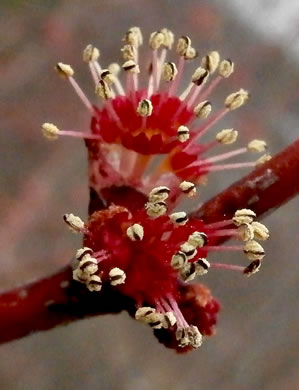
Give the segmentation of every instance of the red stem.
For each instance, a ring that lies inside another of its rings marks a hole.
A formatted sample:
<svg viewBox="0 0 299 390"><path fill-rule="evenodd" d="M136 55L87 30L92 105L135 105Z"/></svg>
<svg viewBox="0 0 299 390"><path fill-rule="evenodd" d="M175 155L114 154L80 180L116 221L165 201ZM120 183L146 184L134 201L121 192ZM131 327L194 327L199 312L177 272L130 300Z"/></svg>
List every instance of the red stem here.
<svg viewBox="0 0 299 390"><path fill-rule="evenodd" d="M49 277L0 294L0 343L23 337L33 332L50 329L59 324L97 314L116 313L124 309L132 312L134 308L134 303L109 288L104 289L100 300L98 293L90 293L82 284L72 281L71 267L67 267ZM298 174L299 170L299 139L278 155L206 203L197 211L193 213L193 217L200 218L208 222L216 221L224 217L230 217L236 209L248 207L256 211L259 216L272 211L298 194L299 188ZM94 209L104 207L103 203L93 196L92 204Z"/></svg>

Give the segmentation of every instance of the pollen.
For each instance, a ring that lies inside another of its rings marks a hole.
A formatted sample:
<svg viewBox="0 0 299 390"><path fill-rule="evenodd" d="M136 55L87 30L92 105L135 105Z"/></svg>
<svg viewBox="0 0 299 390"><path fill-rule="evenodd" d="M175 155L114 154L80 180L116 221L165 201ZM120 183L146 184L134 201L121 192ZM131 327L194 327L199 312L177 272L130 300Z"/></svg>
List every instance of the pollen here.
<svg viewBox="0 0 299 390"><path fill-rule="evenodd" d="M71 213L72 214L65 214L63 217L63 219L70 229L71 230L75 233L77 233L82 232L82 231L84 228L84 223L81 219L81 218Z"/></svg>
<svg viewBox="0 0 299 390"><path fill-rule="evenodd" d="M116 286L125 283L126 276L125 272L121 269L117 267L116 267L112 269L111 269L109 273L110 282L112 286Z"/></svg>
<svg viewBox="0 0 299 390"><path fill-rule="evenodd" d="M249 97L249 96L248 92L242 89L238 90L240 91L230 94L225 100L225 106L230 110L234 110L240 108L241 106L245 104Z"/></svg>
<svg viewBox="0 0 299 390"><path fill-rule="evenodd" d="M236 141L238 136L238 132L236 130L232 129L222 129L216 136L216 140L221 143L226 145L231 144L232 144Z"/></svg>
<svg viewBox="0 0 299 390"><path fill-rule="evenodd" d="M83 61L87 63L98 60L100 56L100 54L99 50L95 47L92 45L90 44L86 46L86 47L83 51Z"/></svg>
<svg viewBox="0 0 299 390"><path fill-rule="evenodd" d="M44 123L42 126L42 131L44 136L50 140L55 140L58 138L59 134L59 129L54 124L50 123Z"/></svg>
<svg viewBox="0 0 299 390"><path fill-rule="evenodd" d="M143 227L139 224L135 224L131 226L127 229L127 236L128 236L130 240L135 241L140 241L142 240L144 235L144 231Z"/></svg>
<svg viewBox="0 0 299 390"><path fill-rule="evenodd" d="M71 66L70 65L59 62L56 66L55 68L58 73L62 76L68 78L68 77L72 77L74 74L74 72Z"/></svg>
<svg viewBox="0 0 299 390"><path fill-rule="evenodd" d="M194 108L194 113L198 118L205 119L209 116L212 110L212 106L210 102L208 101L204 101L200 103Z"/></svg>
<svg viewBox="0 0 299 390"><path fill-rule="evenodd" d="M259 140L255 139L248 143L248 149L253 152L262 152L266 150L267 145L265 141L263 140Z"/></svg>
<svg viewBox="0 0 299 390"><path fill-rule="evenodd" d="M184 181L180 183L179 187L181 191L189 197L192 197L196 195L196 187L194 183L186 181Z"/></svg>

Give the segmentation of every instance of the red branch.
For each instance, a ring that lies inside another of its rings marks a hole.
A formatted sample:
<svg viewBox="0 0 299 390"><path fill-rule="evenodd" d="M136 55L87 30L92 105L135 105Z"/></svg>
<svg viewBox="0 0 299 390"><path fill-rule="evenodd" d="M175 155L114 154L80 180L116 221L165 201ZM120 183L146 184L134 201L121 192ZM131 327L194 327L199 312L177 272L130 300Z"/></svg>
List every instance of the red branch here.
<svg viewBox="0 0 299 390"><path fill-rule="evenodd" d="M134 308L133 302L108 288L104 288L100 301L98 294L89 292L83 285L72 281L71 267L67 267L49 277L0 294L0 343L2 343L23 337L36 331L47 330L60 324L97 314L116 313L125 309L132 313ZM256 211L259 216L272 211L298 194L299 188L298 174L299 170L299 139L269 161L206 203L197 211L193 213L193 217L200 218L208 222L216 221L224 217L230 217L236 209L248 207ZM103 208L103 203L98 203L96 207Z"/></svg>

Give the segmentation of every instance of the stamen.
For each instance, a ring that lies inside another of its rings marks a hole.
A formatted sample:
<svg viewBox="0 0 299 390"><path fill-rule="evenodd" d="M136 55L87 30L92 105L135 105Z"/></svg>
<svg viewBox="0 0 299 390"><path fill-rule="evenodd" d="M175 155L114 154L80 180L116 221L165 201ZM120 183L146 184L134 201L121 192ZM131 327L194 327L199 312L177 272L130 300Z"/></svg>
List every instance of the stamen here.
<svg viewBox="0 0 299 390"><path fill-rule="evenodd" d="M152 203L165 201L168 197L170 192L170 190L168 187L164 186L161 186L153 188L149 194L149 201Z"/></svg>
<svg viewBox="0 0 299 390"><path fill-rule="evenodd" d="M184 142L186 142L190 137L190 132L188 127L181 125L183 126L179 126L179 128L177 130L178 140L183 143Z"/></svg>
<svg viewBox="0 0 299 390"><path fill-rule="evenodd" d="M50 123L44 123L42 126L42 130L43 134L47 139L51 140L55 140L60 136L69 136L77 138L89 139L96 140L102 140L102 138L100 135L92 134L81 132L69 130L59 130L54 124Z"/></svg>
<svg viewBox="0 0 299 390"><path fill-rule="evenodd" d="M171 62L167 62L169 63L165 63L162 68L162 79L167 82L173 81L177 75L178 71L176 66L175 63Z"/></svg>
<svg viewBox="0 0 299 390"><path fill-rule="evenodd" d="M216 71L219 65L220 60L220 56L218 52L216 51L211 51L209 54L202 58L201 65L202 67L206 69L212 74Z"/></svg>
<svg viewBox="0 0 299 390"><path fill-rule="evenodd" d="M186 255L187 259L190 260L196 256L197 252L196 248L188 242L184 242L186 243L182 244L180 248L182 252Z"/></svg>
<svg viewBox="0 0 299 390"><path fill-rule="evenodd" d="M235 142L238 136L238 131L237 131L233 129L222 129L216 136L216 140L221 143L227 145L227 144L231 144Z"/></svg>
<svg viewBox="0 0 299 390"><path fill-rule="evenodd" d="M74 73L73 69L69 65L59 62L55 67L56 71L61 75L69 80L75 91L83 103L88 109L90 111L93 113L94 110L91 103L77 83L73 77Z"/></svg>
<svg viewBox="0 0 299 390"><path fill-rule="evenodd" d="M147 99L143 99L145 100L141 100L138 105L137 110L136 110L139 115L143 117L147 117L152 115L153 110L153 106L151 100Z"/></svg>
<svg viewBox="0 0 299 390"><path fill-rule="evenodd" d="M272 156L271 158L271 155L267 154L265 154L262 156L257 160L256 159L255 165L258 166L263 164L270 160L271 160Z"/></svg>
<svg viewBox="0 0 299 390"><path fill-rule="evenodd" d="M125 95L125 92L120 81L119 80L118 75L120 72L120 68L119 64L115 63L111 63L108 68L109 70L114 76L115 81L114 84L117 91L120 95Z"/></svg>
<svg viewBox="0 0 299 390"><path fill-rule="evenodd" d="M195 262L196 270L196 274L197 276L201 276L207 273L210 267L210 264L208 260L204 258L200 258Z"/></svg>
<svg viewBox="0 0 299 390"><path fill-rule="evenodd" d="M249 97L249 96L248 92L243 89L238 90L240 91L230 94L225 100L225 105L230 111L237 109L243 105L245 104Z"/></svg>
<svg viewBox="0 0 299 390"><path fill-rule="evenodd" d="M79 259L79 261L83 259L86 255L91 255L93 254L93 250L92 249L87 247L83 247L83 248L78 249L75 256L78 261Z"/></svg>
<svg viewBox="0 0 299 390"><path fill-rule="evenodd" d="M206 119L210 114L212 110L212 106L210 102L208 101L204 101L200 103L194 108L194 113L196 117L202 119Z"/></svg>
<svg viewBox="0 0 299 390"><path fill-rule="evenodd" d="M263 248L258 242L254 240L250 240L245 244L244 249L243 249L249 260L262 260L265 255L265 252Z"/></svg>
<svg viewBox="0 0 299 390"><path fill-rule="evenodd" d="M252 152L262 152L266 150L267 146L266 142L263 140L259 140L255 139L248 143L248 150L250 150Z"/></svg>
<svg viewBox="0 0 299 390"><path fill-rule="evenodd" d="M261 260L253 260L243 271L243 273L249 277L250 276L256 273L260 270L261 264Z"/></svg>
<svg viewBox="0 0 299 390"><path fill-rule="evenodd" d="M234 63L229 59L228 59L221 61L221 62L219 66L219 74L224 78L228 78L233 73L234 69Z"/></svg>
<svg viewBox="0 0 299 390"><path fill-rule="evenodd" d="M98 60L100 56L100 52L97 48L90 44L86 46L86 47L83 51L83 61L87 63L91 62L96 61Z"/></svg>
<svg viewBox="0 0 299 390"><path fill-rule="evenodd" d="M194 183L186 181L184 181L180 183L179 187L181 191L189 197L192 197L196 195L196 187Z"/></svg>
<svg viewBox="0 0 299 390"><path fill-rule="evenodd" d="M237 226L239 226L245 224L251 224L256 216L255 212L249 209L240 209L236 211L233 218L232 217L232 222Z"/></svg>
<svg viewBox="0 0 299 390"><path fill-rule="evenodd" d="M207 244L208 242L208 236L203 232L199 232L195 231L189 236L188 241L189 244L196 248L201 248Z"/></svg>
<svg viewBox="0 0 299 390"><path fill-rule="evenodd" d="M101 291L102 285L102 281L100 277L101 276L96 275L92 275L88 280L86 285L89 291L94 291L98 292Z"/></svg>
<svg viewBox="0 0 299 390"><path fill-rule="evenodd" d="M112 269L111 269L109 273L110 283L112 286L116 286L120 284L124 284L125 282L126 276L125 272L121 269L117 267L116 267Z"/></svg>
<svg viewBox="0 0 299 390"><path fill-rule="evenodd" d="M267 240L269 237L269 231L266 226L261 223L257 222L252 222L251 226L252 226L254 233L254 238L260 240Z"/></svg>
<svg viewBox="0 0 299 390"><path fill-rule="evenodd" d="M187 261L187 258L184 252L180 251L176 253L172 256L171 263L171 265L173 268L177 270L182 269L185 265Z"/></svg>
<svg viewBox="0 0 299 390"><path fill-rule="evenodd" d="M72 214L65 214L63 215L63 219L70 229L72 231L75 233L82 233L84 229L85 224L84 223L81 219L81 218L71 213Z"/></svg>
<svg viewBox="0 0 299 390"><path fill-rule="evenodd" d="M153 218L157 218L166 214L167 210L167 206L165 202L161 201L153 203L151 202L149 202L147 203L145 208L146 208L147 215Z"/></svg>
<svg viewBox="0 0 299 390"><path fill-rule="evenodd" d="M123 41L127 42L127 43L132 45L136 48L137 48L143 44L143 37L141 31L139 27L131 27L124 36Z"/></svg>
<svg viewBox="0 0 299 390"><path fill-rule="evenodd" d="M144 235L144 230L142 226L143 225L138 224L134 224L128 228L126 233L130 240L135 241L140 241L143 239Z"/></svg>
<svg viewBox="0 0 299 390"><path fill-rule="evenodd" d="M137 49L132 45L125 45L121 50L124 61L132 61L137 62Z"/></svg>
<svg viewBox="0 0 299 390"><path fill-rule="evenodd" d="M89 255L88 254L84 256L82 260L80 260L78 269L79 268L83 273L89 273L87 274L91 275L98 271L98 267L97 260Z"/></svg>
<svg viewBox="0 0 299 390"><path fill-rule="evenodd" d="M170 218L173 222L174 223L178 225L184 226L188 221L188 217L186 213L187 212L177 212L170 215Z"/></svg>
<svg viewBox="0 0 299 390"><path fill-rule="evenodd" d="M95 89L95 91L96 95L106 100L113 98L113 92L109 85L103 80L101 79L97 85Z"/></svg>

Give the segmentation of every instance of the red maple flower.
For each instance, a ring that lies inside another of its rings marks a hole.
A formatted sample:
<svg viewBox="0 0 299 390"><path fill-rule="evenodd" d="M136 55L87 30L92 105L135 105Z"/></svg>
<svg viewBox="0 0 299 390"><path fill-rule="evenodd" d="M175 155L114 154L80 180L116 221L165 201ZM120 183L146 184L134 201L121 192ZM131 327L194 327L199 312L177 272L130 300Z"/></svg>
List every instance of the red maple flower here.
<svg viewBox="0 0 299 390"><path fill-rule="evenodd" d="M58 63L56 69L64 77L68 79L91 114L90 133L61 130L49 123L43 124L43 132L49 139L56 139L60 134L84 138L88 151L91 198L87 223L72 214L66 214L63 219L73 231L82 233L84 237L84 248L78 249L73 266L73 277L75 281L86 285L87 289L100 295L104 283L135 302L135 318L155 329L155 334L164 344L181 352L201 346L203 335L213 335L220 306L203 284L188 284L193 280L206 274L210 268L234 269L250 275L258 271L265 253L262 247L256 240L268 239L269 234L265 226L254 221L255 213L248 209L236 210L234 217L207 224L195 218L188 218L187 213L178 208L184 197L192 197L209 172L228 169L250 167L268 160L269 156L265 155L256 162L223 164L219 162L247 152L263 152L267 144L261 140L253 140L247 146L210 157L204 155L218 145L230 145L236 141L238 133L235 129L223 129L217 133L215 139L205 143L200 142L202 137L227 114L243 105L248 100L248 92L242 89L227 96L223 107L212 114L212 105L208 98L217 85L232 74L235 65L228 59L221 60L218 52L214 51L205 56L193 73L191 81L182 92L178 93L185 63L197 58L197 52L192 46L190 38L185 36L179 38L176 47L179 63L166 62L166 57L174 42L174 35L166 29L152 33L149 40L152 55L147 86L140 88L139 50L143 40L139 27L132 27L124 36L125 45L122 50L124 62L122 68L126 74L126 85L124 89L119 78L120 66L114 63L104 70L98 61L100 56L99 50L91 45L87 46L83 53L83 58L88 64L96 86L96 93L102 100L102 106L92 105L73 77L74 72L69 65ZM242 250L251 261L247 267L218 263L210 263L207 258L210 251ZM219 246L218 241L219 237L229 237L245 241L245 245Z"/></svg>

